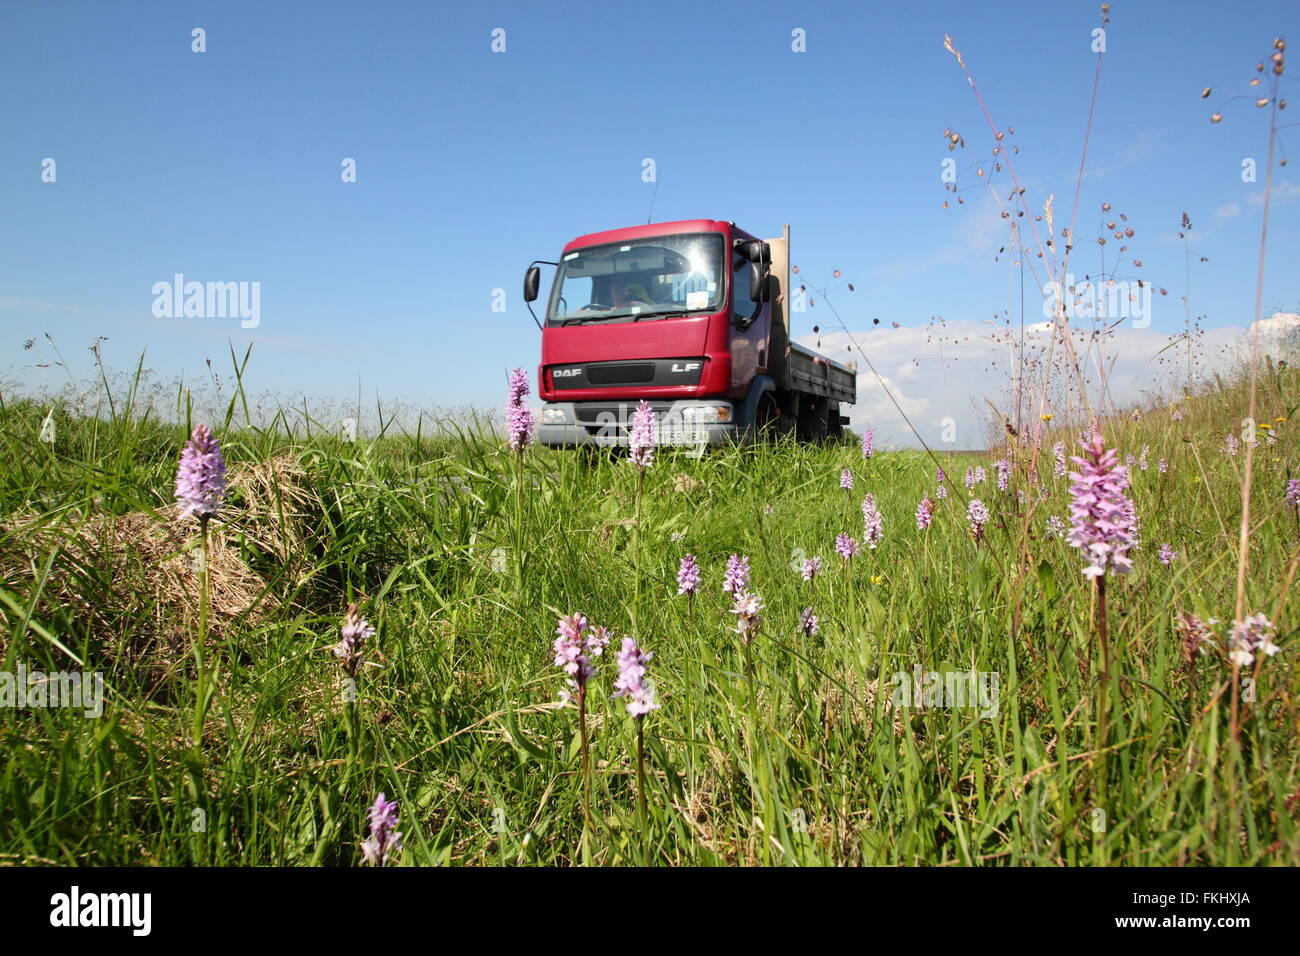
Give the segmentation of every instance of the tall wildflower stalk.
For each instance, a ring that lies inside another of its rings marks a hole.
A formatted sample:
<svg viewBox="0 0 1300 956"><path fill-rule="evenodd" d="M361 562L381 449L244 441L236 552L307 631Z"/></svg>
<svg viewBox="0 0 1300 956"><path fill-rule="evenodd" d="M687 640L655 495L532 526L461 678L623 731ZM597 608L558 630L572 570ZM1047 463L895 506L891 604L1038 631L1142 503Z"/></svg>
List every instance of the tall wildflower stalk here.
<svg viewBox="0 0 1300 956"><path fill-rule="evenodd" d="M641 587L641 557L642 541L641 516L646 468L653 464L655 444L653 411L647 401L641 400L635 412L629 437L629 460L637 470L637 482L633 532L634 536L634 598L632 608L632 629L637 629L637 612L639 608Z"/></svg>
<svg viewBox="0 0 1300 956"><path fill-rule="evenodd" d="M1253 422L1256 416L1259 355L1259 339L1258 324L1262 317L1262 300L1275 149L1278 129L1277 116L1279 108L1286 104L1281 95L1281 81L1284 70L1285 43L1280 37L1275 39L1268 63L1268 96L1254 100L1257 107L1270 106L1270 118L1257 271L1254 320L1251 332L1251 368L1249 392L1248 419ZM1251 508L1251 496L1255 442L1247 442L1241 484L1241 512L1239 528L1236 591L1236 620L1246 619L1246 580L1248 567ZM1231 728L1234 741L1240 737L1240 665L1234 660L1232 673ZM1264 62L1260 62L1256 71L1263 74L1266 68ZM1218 122L1220 114L1214 113L1211 121ZM1202 96L1210 94L1208 88Z"/></svg>
<svg viewBox="0 0 1300 956"><path fill-rule="evenodd" d="M516 368L509 373L507 412L507 430L510 449L514 452L514 506L513 541L514 571L516 594L522 594L524 589L524 561L523 550L525 497L524 493L524 450L534 439L535 425L531 411L523 401L529 393L527 378L523 368Z"/></svg>
<svg viewBox="0 0 1300 956"><path fill-rule="evenodd" d="M398 823L397 802L388 800L385 794L381 792L369 810L370 836L361 846L363 860L368 866L386 867L403 847L402 833L396 830Z"/></svg>
<svg viewBox="0 0 1300 956"><path fill-rule="evenodd" d="M1009 209L1001 199L997 200L1011 225L1011 246L1019 251L1038 281L1044 278L1053 280L1052 321L1054 333L1049 339L1046 353L1041 364L1042 371L1037 403L1040 422L1047 413L1048 396L1059 343L1064 352L1061 362L1072 375L1084 410L1091 417L1092 406L1082 365L1073 338L1069 333L1069 313L1066 308L1066 285L1078 211L1085 175L1086 161L1097 104L1105 48L1096 52L1093 82L1068 227L1062 229L1059 243L1055 232L1054 195L1049 195L1038 216L1026 198L1026 190L1017 169L1016 150L1002 149L1003 135L1015 132L1009 127L1004 131L996 123L960 51L946 34L943 45L957 62L982 113L990 133L999 144L997 150L999 163L1004 164L1014 187ZM1022 512L1017 568L1028 567L1030 528L1036 502L1032 502ZM1017 573L1011 631L1013 644L1019 632L1019 621L1028 575ZM1036 469L1041 444L1037 434L1030 448L1029 469ZM1109 2L1101 5L1100 28L1109 28ZM960 135L950 131L950 150L965 141ZM1035 264L1040 259L1047 273L1040 277ZM1028 238L1022 233L1021 220L1028 228ZM967 489L974 488L968 471ZM990 180L988 189L997 196Z"/></svg>
<svg viewBox="0 0 1300 956"><path fill-rule="evenodd" d="M701 582L701 576L694 554L687 553L680 561L678 575L679 595L686 594L688 603L688 626L693 624L693 603Z"/></svg>
<svg viewBox="0 0 1300 956"><path fill-rule="evenodd" d="M864 524L864 542L870 550L875 550L883 537L883 517L876 503L873 493L866 493L861 506Z"/></svg>
<svg viewBox="0 0 1300 956"><path fill-rule="evenodd" d="M1188 234L1192 229L1192 222L1186 211L1182 211L1178 238L1182 240L1184 247L1185 285L1183 300L1185 315L1185 349L1187 372L1184 394L1190 395L1193 387L1193 337L1190 298L1190 250Z"/></svg>
<svg viewBox="0 0 1300 956"><path fill-rule="evenodd" d="M374 636L375 630L360 614L355 602L348 607L341 630L341 640L331 649L338 658L349 683L345 697L345 728L349 742L349 761L355 761L359 748L358 722L356 718L357 702L356 680L364 663L365 644Z"/></svg>
<svg viewBox="0 0 1300 956"><path fill-rule="evenodd" d="M196 751L201 751L203 730L210 694L208 689L205 653L210 617L210 584L208 523L221 508L227 487L226 468L220 445L205 424L199 424L194 427L190 438L182 450L175 480L175 495L181 518L196 514L200 524L200 542L198 554L199 600L199 631L194 649L196 665L196 699L193 721L193 743Z"/></svg>
<svg viewBox="0 0 1300 956"><path fill-rule="evenodd" d="M800 631L805 639L809 639L816 635L820 629L819 619L815 612L817 586L816 581L823 568L823 562L821 556L815 556L804 559L799 570L803 581L810 585L810 604L801 611L800 618Z"/></svg>
<svg viewBox="0 0 1300 956"><path fill-rule="evenodd" d="M748 556L732 554L727 562L722 589L732 596L733 604L731 612L737 616L736 632L741 636L745 659L746 679L749 686L751 705L754 701L752 656L750 646L759 624L759 613L762 608L761 599L749 593L750 565Z"/></svg>
<svg viewBox="0 0 1300 956"><path fill-rule="evenodd" d="M1072 459L1080 470L1071 474L1071 528L1067 540L1070 545L1080 549L1087 563L1082 573L1093 582L1096 605L1096 629L1100 658L1096 752L1098 797L1104 796L1106 779L1105 749L1108 741L1108 721L1113 669L1108 622L1106 576L1108 572L1127 572L1133 567L1128 552L1135 544L1136 512L1127 494L1129 479L1126 467L1119 464L1116 449L1106 448L1098 427L1094 428L1091 435L1081 441L1084 455Z"/></svg>
<svg viewBox="0 0 1300 956"><path fill-rule="evenodd" d="M648 865L650 846L644 752L644 717L659 706L655 699L653 684L646 677L648 661L653 657L653 652L644 652L632 637L624 637L618 657L619 674L615 684L614 698L627 697L626 711L636 720L636 749L638 817L643 847L643 864Z"/></svg>
<svg viewBox="0 0 1300 956"><path fill-rule="evenodd" d="M722 590L734 597L738 594L747 590L750 576L750 562L747 556L732 554L729 558L725 569Z"/></svg>
<svg viewBox="0 0 1300 956"><path fill-rule="evenodd" d="M970 538L978 544L984 537L986 527L990 518L990 514L986 505L978 498L971 498L968 503L967 512L967 518Z"/></svg>
<svg viewBox="0 0 1300 956"><path fill-rule="evenodd" d="M583 786L583 808L585 833L592 832L590 754L586 713L588 680L594 672L592 658L600 656L609 640L609 633L604 627L592 628L582 613L574 613L560 619L556 631L557 637L553 644L554 664L565 671L569 684L561 694L561 700L566 703L573 701L578 708Z"/></svg>
<svg viewBox="0 0 1300 956"><path fill-rule="evenodd" d="M744 585L733 591L733 606L731 611L736 617L736 631L740 637L743 649L747 692L748 727L745 737L751 787L756 805L765 807L767 819L763 826L771 832L774 822L770 815L775 801L765 794L773 784L773 773L763 734L760 732L755 675L753 644L759 633L763 603L758 595L748 591L748 574L746 570ZM762 852L765 860L770 856L765 845Z"/></svg>
<svg viewBox="0 0 1300 956"><path fill-rule="evenodd" d="M1284 495L1284 501L1290 508L1295 525L1296 530L1300 533L1300 479L1290 478L1287 483Z"/></svg>
<svg viewBox="0 0 1300 956"><path fill-rule="evenodd" d="M752 644L758 633L763 605L759 596L741 588L733 592L733 602L732 613L736 615L736 630L741 639L745 661L745 668L748 687L751 716L757 720Z"/></svg>

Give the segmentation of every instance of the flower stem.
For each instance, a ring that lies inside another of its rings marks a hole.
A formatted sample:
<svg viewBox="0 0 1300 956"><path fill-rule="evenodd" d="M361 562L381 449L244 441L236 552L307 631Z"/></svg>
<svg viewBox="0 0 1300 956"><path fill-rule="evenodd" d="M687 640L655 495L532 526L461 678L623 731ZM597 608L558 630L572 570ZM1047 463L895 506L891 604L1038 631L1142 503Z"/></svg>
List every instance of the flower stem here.
<svg viewBox="0 0 1300 956"><path fill-rule="evenodd" d="M637 614L640 603L641 585L641 546L642 542L641 527L641 521L642 501L644 489L644 468L639 467L638 470L634 517L633 536L634 594L630 612L633 634L638 635L638 623Z"/></svg>
<svg viewBox="0 0 1300 956"><path fill-rule="evenodd" d="M577 697L579 713L580 742L583 782L583 802L584 830L589 834L593 829L591 815L591 789L589 749L585 706L586 692L585 683L579 685Z"/></svg>
<svg viewBox="0 0 1300 956"><path fill-rule="evenodd" d="M1097 803L1104 808L1107 779L1107 763L1105 750L1108 740L1108 715L1111 691L1111 668L1105 583L1105 575L1095 577L1097 604L1097 631L1099 640L1101 663L1098 704L1098 726L1097 739L1094 746L1097 756L1096 768Z"/></svg>
<svg viewBox="0 0 1300 956"><path fill-rule="evenodd" d="M650 843L648 823L648 814L644 765L644 735L643 731L644 715L638 715L636 719L637 737L637 765L638 811L639 821L643 846L643 866L649 866L650 850Z"/></svg>
<svg viewBox="0 0 1300 956"><path fill-rule="evenodd" d="M524 454L522 446L515 457L514 520L513 549L516 595L524 595L523 543L524 505L523 485L524 477Z"/></svg>
<svg viewBox="0 0 1300 956"><path fill-rule="evenodd" d="M203 514L200 518L201 539L199 553L199 631L195 645L195 654L197 675L196 682L196 697L193 726L193 741L196 752L201 752L203 731L207 707L206 666L204 656L206 646L210 608L208 557L208 526L209 516Z"/></svg>
<svg viewBox="0 0 1300 956"><path fill-rule="evenodd" d="M757 733L757 710L751 642L742 638L745 661L745 667L749 706L752 724L751 733Z"/></svg>

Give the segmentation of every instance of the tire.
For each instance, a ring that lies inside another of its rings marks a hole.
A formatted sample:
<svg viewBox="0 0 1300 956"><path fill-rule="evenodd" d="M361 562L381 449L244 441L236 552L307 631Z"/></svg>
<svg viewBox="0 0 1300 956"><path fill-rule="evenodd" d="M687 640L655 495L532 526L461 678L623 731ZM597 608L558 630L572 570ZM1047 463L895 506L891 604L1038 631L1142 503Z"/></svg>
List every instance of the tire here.
<svg viewBox="0 0 1300 956"><path fill-rule="evenodd" d="M840 421L840 407L838 402L830 402L827 409L828 435L830 440L837 443L842 441L844 434L843 427Z"/></svg>
<svg viewBox="0 0 1300 956"><path fill-rule="evenodd" d="M814 443L824 442L828 436L830 423L828 411L829 401L824 398L813 398L809 396L800 396L799 401L798 434L801 440Z"/></svg>
<svg viewBox="0 0 1300 956"><path fill-rule="evenodd" d="M792 417L784 414L773 392L767 392L759 400L755 427L757 441L765 443L775 443L795 433L795 423Z"/></svg>

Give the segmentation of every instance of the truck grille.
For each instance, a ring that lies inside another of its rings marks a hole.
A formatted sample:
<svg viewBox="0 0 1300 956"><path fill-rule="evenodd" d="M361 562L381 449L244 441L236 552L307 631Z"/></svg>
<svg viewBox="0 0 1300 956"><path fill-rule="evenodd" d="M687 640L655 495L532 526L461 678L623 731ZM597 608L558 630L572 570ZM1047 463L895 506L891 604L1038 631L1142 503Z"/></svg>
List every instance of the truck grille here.
<svg viewBox="0 0 1300 956"><path fill-rule="evenodd" d="M635 362L620 361L571 364L550 366L551 385L556 390L584 389L602 387L665 386L696 386L701 380L705 359L699 358L658 359Z"/></svg>
<svg viewBox="0 0 1300 956"><path fill-rule="evenodd" d="M610 385L643 384L651 382L654 378L655 368L651 362L625 365L605 364L594 364L587 367L587 381L593 385Z"/></svg>
<svg viewBox="0 0 1300 956"><path fill-rule="evenodd" d="M621 426L625 430L629 427L638 403L605 404L593 405L586 402L575 405L575 416L579 424L589 426L605 425L610 426ZM668 402L648 402L657 417L665 414L672 405Z"/></svg>

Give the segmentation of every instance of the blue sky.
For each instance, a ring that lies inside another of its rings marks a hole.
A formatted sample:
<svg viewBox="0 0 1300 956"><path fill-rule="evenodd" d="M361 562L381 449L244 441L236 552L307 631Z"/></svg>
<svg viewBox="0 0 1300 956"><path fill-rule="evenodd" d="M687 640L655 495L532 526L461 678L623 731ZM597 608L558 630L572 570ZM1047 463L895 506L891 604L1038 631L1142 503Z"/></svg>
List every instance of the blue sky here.
<svg viewBox="0 0 1300 956"><path fill-rule="evenodd" d="M645 222L655 187L641 181L642 158L654 158L659 178L654 219L733 218L749 231L768 236L791 223L795 260L815 279L838 267L857 289L834 297L851 330L920 329L936 314L954 322L985 320L1008 305L1008 262L992 258L1004 240L987 194L963 171L964 206L943 210L944 128L966 135L960 168L989 155L990 135L955 60L942 48L945 32L959 45L999 126L1015 127L1016 165L1035 207L1053 192L1060 220L1073 192L1095 58L1090 49L1097 2L727 3L226 3L9 2L0 7L0 383L40 384L24 341L50 332L80 376L92 370L86 346L98 335L114 368L133 367L140 352L159 376L203 377L203 363L254 342L249 387L318 397L374 395L424 405L499 405L508 367L536 365L539 339L518 292L524 268L578 234ZM1150 329L1166 335L1182 327L1183 246L1173 238L1184 209L1194 220L1193 308L1211 327L1247 325L1252 315L1267 115L1244 100L1230 104L1220 125L1207 121L1225 89L1243 91L1274 38L1300 22L1300 6L1282 0L1233 5L1184 0L1113 4L1078 234L1095 236L1103 200L1128 214L1143 278L1169 288ZM154 318L152 285L179 272L191 280L260 282L261 326L243 330L235 319ZM1279 171L1264 306L1295 312L1300 296L1297 162ZM796 333L835 324L820 306L797 318ZM1260 183L1241 182L1242 157L1258 158ZM356 159L357 183L340 182L343 158ZM205 29L207 52L191 52L192 28ZM506 53L491 52L492 29L505 29ZM806 53L791 51L793 29L806 30ZM56 160L56 182L41 182L44 158ZM506 289L506 312L492 311L494 289Z"/></svg>

